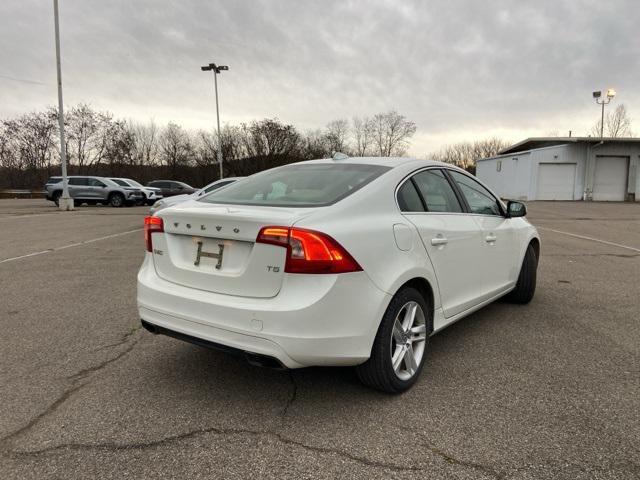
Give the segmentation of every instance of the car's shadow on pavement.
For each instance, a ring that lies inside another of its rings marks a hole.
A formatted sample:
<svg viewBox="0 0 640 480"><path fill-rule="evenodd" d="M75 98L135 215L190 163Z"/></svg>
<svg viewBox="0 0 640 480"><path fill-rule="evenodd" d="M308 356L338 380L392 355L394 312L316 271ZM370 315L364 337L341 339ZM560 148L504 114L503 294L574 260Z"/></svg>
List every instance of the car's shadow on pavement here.
<svg viewBox="0 0 640 480"><path fill-rule="evenodd" d="M300 395L302 389L310 397L335 397L357 395L372 401L385 401L396 396L376 391L362 385L353 367L311 367L293 370L264 368L249 364L243 357L184 343L160 336L164 345L170 346L173 355L159 357L156 365L149 365L155 372L177 380L180 389L189 388L215 388L217 392L226 391L228 396L233 396L239 385L265 394L280 394L283 389L290 390L293 381ZM502 349L499 333L511 323L520 323L520 317L524 310L520 307L502 303L495 303L454 324L431 337L422 374L412 390L432 389L438 387L433 382L445 372L450 375L457 365L466 363L472 354L470 350L479 350L491 354Z"/></svg>

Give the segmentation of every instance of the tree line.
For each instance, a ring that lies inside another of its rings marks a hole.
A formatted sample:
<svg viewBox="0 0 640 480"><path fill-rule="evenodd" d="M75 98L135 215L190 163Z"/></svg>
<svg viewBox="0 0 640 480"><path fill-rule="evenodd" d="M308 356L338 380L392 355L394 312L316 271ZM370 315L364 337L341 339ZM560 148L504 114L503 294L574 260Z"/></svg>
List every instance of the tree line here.
<svg viewBox="0 0 640 480"><path fill-rule="evenodd" d="M173 178L198 187L218 178L219 168L217 158L218 138L214 131L202 130L188 130L173 122L161 126L152 121L143 123L117 118L110 112L99 111L86 104L80 104L70 109L65 115L65 141L69 174L133 177L143 182L158 178ZM401 156L405 154L416 129L416 124L394 110L364 118L340 119L329 122L325 128L302 132L294 126L273 118L267 118L237 125L226 125L222 128L220 138L224 162L225 176L246 176L266 168L303 160L330 157L335 151L355 156ZM0 188L40 188L49 176L60 174L59 132L56 108L49 108L0 121Z"/></svg>
<svg viewBox="0 0 640 480"><path fill-rule="evenodd" d="M217 159L218 137L212 130L188 130L173 122L160 126L153 121L143 123L117 118L110 112L97 111L87 104L79 104L69 110L65 117L65 134L69 174L133 177L142 182L160 178L178 179L198 187L218 178L219 170ZM268 168L304 160L329 157L336 151L352 156L401 156L405 154L416 131L416 124L397 112L392 111L367 117L332 120L324 128L302 132L294 126L273 118L267 118L237 125L225 125L220 132L225 176L246 176ZM49 108L0 121L0 188L40 188L50 175L60 175L59 135L56 108ZM474 173L477 159L495 156L511 143L497 137L449 144L426 157L452 164ZM605 115L604 136L609 137L632 137L631 120L623 103ZM589 136L600 136L600 121L589 132Z"/></svg>

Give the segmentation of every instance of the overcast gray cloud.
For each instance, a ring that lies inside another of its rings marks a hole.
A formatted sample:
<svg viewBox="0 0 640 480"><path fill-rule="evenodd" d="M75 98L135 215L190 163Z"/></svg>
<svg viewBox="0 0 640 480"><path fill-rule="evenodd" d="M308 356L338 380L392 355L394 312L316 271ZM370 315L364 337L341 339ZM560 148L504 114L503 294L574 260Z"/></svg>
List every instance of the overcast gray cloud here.
<svg viewBox="0 0 640 480"><path fill-rule="evenodd" d="M615 86L635 121L634 130L640 133L640 6L637 1L439 1L258 1L60 0L65 101L68 105L83 101L121 116L144 120L153 117L159 122L173 120L191 128L211 127L213 118L212 78L198 68L211 60L231 65L221 79L221 104L223 121L232 123L271 116L305 129L321 127L332 119L395 109L417 122L418 130L411 152L419 156L445 143L497 134L512 140L553 131L585 133L598 118L598 110L590 98L592 90ZM52 2L43 0L3 0L0 4L0 118L56 103Z"/></svg>

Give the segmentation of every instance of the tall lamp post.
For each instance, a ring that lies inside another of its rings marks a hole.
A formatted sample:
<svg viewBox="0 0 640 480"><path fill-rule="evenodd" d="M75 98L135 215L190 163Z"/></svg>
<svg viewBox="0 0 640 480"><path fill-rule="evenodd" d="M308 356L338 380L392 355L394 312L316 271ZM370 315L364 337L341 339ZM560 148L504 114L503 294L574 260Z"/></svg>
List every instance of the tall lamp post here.
<svg viewBox="0 0 640 480"><path fill-rule="evenodd" d="M611 100L616 96L616 90L609 88L606 93L606 99L602 98L602 91L594 91L592 95L595 100L597 104L602 106L600 134L601 140L603 140L604 126L604 111L605 105L609 104Z"/></svg>
<svg viewBox="0 0 640 480"><path fill-rule="evenodd" d="M62 87L60 46L59 23L58 0L53 0L54 8L55 39L56 55L57 76L58 98L58 114L60 142L60 149L62 176L63 190L61 197L58 200L58 205L61 210L73 210L74 205L72 200L69 195L68 186L66 154L66 146L64 132L64 123L63 100Z"/></svg>
<svg viewBox="0 0 640 480"><path fill-rule="evenodd" d="M203 71L212 71L214 74L214 83L216 106L217 126L218 146L217 153L218 161L220 168L220 179L224 178L223 177L223 167L222 146L220 128L219 105L218 98L217 79L217 75L221 73L221 71L225 71L229 70L229 67L224 65L219 66L214 63L211 63L206 66L202 66L201 69Z"/></svg>

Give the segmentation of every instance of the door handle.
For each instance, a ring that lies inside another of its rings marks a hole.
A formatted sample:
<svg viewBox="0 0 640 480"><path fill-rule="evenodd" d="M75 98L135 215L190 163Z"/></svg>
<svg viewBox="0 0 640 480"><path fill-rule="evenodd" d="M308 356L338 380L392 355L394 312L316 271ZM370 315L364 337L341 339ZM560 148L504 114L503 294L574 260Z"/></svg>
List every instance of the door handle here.
<svg viewBox="0 0 640 480"><path fill-rule="evenodd" d="M446 245L448 243L448 239L442 236L439 236L431 239L431 244L434 246L442 245Z"/></svg>
<svg viewBox="0 0 640 480"><path fill-rule="evenodd" d="M490 234L485 237L485 241L488 243L492 243L496 241L497 240L497 236L494 234Z"/></svg>

